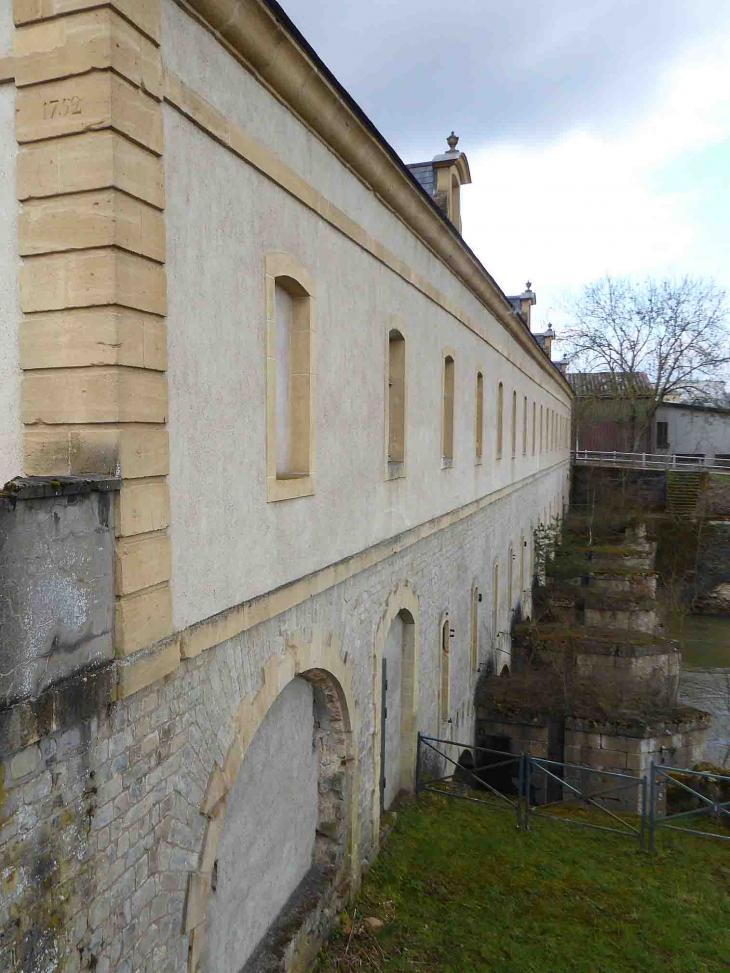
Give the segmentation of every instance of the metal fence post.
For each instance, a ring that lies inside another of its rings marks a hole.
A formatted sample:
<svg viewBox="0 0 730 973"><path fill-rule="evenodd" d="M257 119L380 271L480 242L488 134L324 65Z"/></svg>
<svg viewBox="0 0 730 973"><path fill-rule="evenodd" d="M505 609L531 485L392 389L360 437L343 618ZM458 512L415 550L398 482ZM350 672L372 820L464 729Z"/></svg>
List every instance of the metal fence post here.
<svg viewBox="0 0 730 973"><path fill-rule="evenodd" d="M649 851L653 852L655 849L654 841L656 786L655 777L655 763L652 761L650 768L649 803L648 813L649 815L648 821L649 829Z"/></svg>
<svg viewBox="0 0 730 973"><path fill-rule="evenodd" d="M420 731L417 734L417 750L416 759L415 782L415 786L416 800L420 802L419 792L420 790L420 775L421 753L421 736Z"/></svg>
<svg viewBox="0 0 730 973"><path fill-rule="evenodd" d="M645 846L646 820L647 816L647 778L645 774L641 781L641 820L640 843L640 848L643 850Z"/></svg>
<svg viewBox="0 0 730 973"><path fill-rule="evenodd" d="M524 752L521 752L518 767L518 793L516 805L517 824L517 828L521 829L522 805L523 800L524 778Z"/></svg>
<svg viewBox="0 0 730 973"><path fill-rule="evenodd" d="M530 813L530 799L532 768L532 760L531 755L526 754L523 750L522 755L524 762L524 773L523 777L524 797L524 829L527 833L530 829L529 819Z"/></svg>

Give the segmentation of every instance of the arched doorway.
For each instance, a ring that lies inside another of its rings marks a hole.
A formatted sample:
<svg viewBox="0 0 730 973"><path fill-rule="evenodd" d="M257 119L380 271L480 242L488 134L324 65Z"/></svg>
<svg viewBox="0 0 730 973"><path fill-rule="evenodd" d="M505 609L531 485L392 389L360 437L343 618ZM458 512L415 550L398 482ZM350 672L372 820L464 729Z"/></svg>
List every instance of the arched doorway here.
<svg viewBox="0 0 730 973"><path fill-rule="evenodd" d="M440 683L439 702L441 733L443 733L445 726L449 720L450 704L450 625L447 615L442 621L440 633Z"/></svg>
<svg viewBox="0 0 730 973"><path fill-rule="evenodd" d="M353 746L351 669L341 660L336 640L299 643L293 635L285 656L272 656L264 669L264 681L256 696L243 698L233 721L234 738L222 767L214 765L200 812L207 822L197 871L190 874L185 916L185 931L190 934L189 969L199 973L237 973L248 961L274 971L282 951L295 956L311 947L311 931L300 927L303 915L322 908L324 916L333 914L346 902L346 887L358 860L352 797L358 787L356 750ZM325 664L328 668L307 668Z"/></svg>
<svg viewBox="0 0 730 973"><path fill-rule="evenodd" d="M388 810L402 790L410 790L412 754L409 745L410 723L407 716L412 709L413 680L412 675L415 657L415 626L413 617L407 609L401 609L392 620L383 649L382 666L381 745L381 809Z"/></svg>
<svg viewBox="0 0 730 973"><path fill-rule="evenodd" d="M418 668L420 620L419 600L410 581L404 580L396 584L389 595L375 635L373 650L377 713L374 727L373 776L377 784L372 793L372 823L374 834L378 834L380 813L400 791L411 792L415 789L415 779L418 721ZM396 659L400 659L400 674L394 673L398 666Z"/></svg>

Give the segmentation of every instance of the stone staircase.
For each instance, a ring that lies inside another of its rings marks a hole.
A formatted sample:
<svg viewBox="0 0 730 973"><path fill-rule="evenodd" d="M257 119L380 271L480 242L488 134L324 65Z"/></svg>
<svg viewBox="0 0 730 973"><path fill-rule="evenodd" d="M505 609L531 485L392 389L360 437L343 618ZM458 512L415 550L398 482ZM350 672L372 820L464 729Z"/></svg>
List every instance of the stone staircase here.
<svg viewBox="0 0 730 973"><path fill-rule="evenodd" d="M667 471L667 511L677 517L686 516L691 518L694 514L698 499L702 490L704 473L698 472L689 472Z"/></svg>

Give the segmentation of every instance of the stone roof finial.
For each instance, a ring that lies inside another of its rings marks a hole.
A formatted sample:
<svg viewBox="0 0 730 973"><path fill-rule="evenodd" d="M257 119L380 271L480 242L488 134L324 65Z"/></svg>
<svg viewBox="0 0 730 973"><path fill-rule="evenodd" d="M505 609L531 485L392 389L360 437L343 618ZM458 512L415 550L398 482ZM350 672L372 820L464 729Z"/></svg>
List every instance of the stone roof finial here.
<svg viewBox="0 0 730 973"><path fill-rule="evenodd" d="M449 147L449 152L456 152L456 147L459 141L459 137L455 136L453 129L450 136L447 139L447 143Z"/></svg>
<svg viewBox="0 0 730 973"><path fill-rule="evenodd" d="M526 289L527 291L531 291L532 287L532 285L531 281L528 280L526 283Z"/></svg>

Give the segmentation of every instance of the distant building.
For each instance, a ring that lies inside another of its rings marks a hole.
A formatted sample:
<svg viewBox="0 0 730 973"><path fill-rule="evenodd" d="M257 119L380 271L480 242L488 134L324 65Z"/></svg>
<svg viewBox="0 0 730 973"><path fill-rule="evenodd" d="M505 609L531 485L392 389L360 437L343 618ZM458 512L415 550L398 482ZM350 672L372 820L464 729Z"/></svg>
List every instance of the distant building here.
<svg viewBox="0 0 730 973"><path fill-rule="evenodd" d="M647 375L642 372L596 372L592 373L574 373L566 375L576 396L573 413L572 444L575 448L600 451L629 451L652 452L652 428L650 412L654 391Z"/></svg>
<svg viewBox="0 0 730 973"><path fill-rule="evenodd" d="M602 451L624 451L668 454L704 461L705 465L730 462L730 398L722 381L697 381L689 388L669 394L652 416L654 390L648 377L644 372L626 373L597 372L593 373L572 373L567 376L576 396L573 418L572 445L578 449Z"/></svg>
<svg viewBox="0 0 730 973"><path fill-rule="evenodd" d="M707 382L682 393L673 393L671 402L666 400L656 413L654 425L654 452L685 456L704 461L705 465L730 465L730 403L723 382Z"/></svg>

